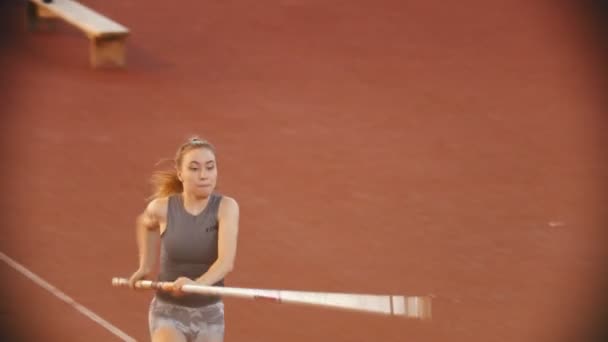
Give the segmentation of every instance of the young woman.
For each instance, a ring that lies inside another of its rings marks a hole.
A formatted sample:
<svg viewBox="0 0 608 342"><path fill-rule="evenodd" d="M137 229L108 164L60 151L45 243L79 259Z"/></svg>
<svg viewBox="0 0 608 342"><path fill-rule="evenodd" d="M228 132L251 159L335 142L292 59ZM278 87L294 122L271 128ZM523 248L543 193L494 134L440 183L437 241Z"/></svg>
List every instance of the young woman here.
<svg viewBox="0 0 608 342"><path fill-rule="evenodd" d="M169 292L157 291L150 305L149 314L149 328L153 342L181 341L208 342L222 342L224 335L224 306L220 297L184 294L180 288L186 284L223 286L223 279L233 268L236 254L239 216L239 206L233 198L215 192L218 173L215 148L207 141L194 137L179 147L175 159L175 170L156 172L151 179L156 188L152 199L142 214L138 217L136 227L139 252L139 268L130 278L130 285L148 276L155 261L157 244L160 238L160 260L159 281L173 282L173 290Z"/></svg>

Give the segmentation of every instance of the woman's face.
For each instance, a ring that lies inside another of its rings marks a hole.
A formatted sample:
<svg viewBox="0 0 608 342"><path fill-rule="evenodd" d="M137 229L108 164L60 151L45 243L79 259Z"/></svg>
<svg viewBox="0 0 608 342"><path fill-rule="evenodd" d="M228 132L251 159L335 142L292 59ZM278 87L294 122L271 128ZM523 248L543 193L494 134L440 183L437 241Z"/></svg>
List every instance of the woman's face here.
<svg viewBox="0 0 608 342"><path fill-rule="evenodd" d="M217 178L217 167L214 153L210 150L206 148L196 148L185 153L182 159L181 168L178 172L178 175L183 184L185 194L191 194L197 197L207 197L213 192L216 186Z"/></svg>

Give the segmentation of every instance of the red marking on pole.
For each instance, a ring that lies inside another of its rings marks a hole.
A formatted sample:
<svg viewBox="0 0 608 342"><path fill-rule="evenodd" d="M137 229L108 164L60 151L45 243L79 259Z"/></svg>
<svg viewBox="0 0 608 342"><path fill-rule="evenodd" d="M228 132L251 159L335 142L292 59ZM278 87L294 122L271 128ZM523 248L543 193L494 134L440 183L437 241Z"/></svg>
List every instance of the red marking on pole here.
<svg viewBox="0 0 608 342"><path fill-rule="evenodd" d="M253 299L254 298L256 300L262 300L276 302L281 303L281 301L280 297L276 297L260 295L254 295Z"/></svg>

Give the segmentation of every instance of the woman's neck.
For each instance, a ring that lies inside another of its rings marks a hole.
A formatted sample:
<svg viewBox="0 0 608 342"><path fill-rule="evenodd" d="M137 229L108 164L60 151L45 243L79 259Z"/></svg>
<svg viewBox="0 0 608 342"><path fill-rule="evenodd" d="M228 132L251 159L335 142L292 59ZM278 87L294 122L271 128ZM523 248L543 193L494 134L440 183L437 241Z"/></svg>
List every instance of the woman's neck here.
<svg viewBox="0 0 608 342"><path fill-rule="evenodd" d="M194 195L192 194L182 193L182 198L185 209L189 212L193 213L197 213L201 211L206 207L209 200L210 196L203 197Z"/></svg>

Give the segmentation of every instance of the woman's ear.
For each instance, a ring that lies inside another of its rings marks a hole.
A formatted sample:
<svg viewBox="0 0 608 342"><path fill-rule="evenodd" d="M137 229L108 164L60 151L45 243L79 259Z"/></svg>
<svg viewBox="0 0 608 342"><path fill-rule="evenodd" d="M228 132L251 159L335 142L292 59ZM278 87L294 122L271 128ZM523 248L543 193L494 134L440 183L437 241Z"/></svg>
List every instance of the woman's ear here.
<svg viewBox="0 0 608 342"><path fill-rule="evenodd" d="M177 173L177 177L179 181L183 182L182 175L181 176L181 171L178 170Z"/></svg>

